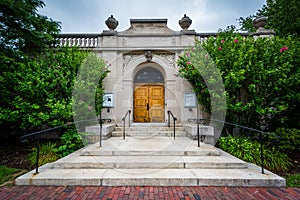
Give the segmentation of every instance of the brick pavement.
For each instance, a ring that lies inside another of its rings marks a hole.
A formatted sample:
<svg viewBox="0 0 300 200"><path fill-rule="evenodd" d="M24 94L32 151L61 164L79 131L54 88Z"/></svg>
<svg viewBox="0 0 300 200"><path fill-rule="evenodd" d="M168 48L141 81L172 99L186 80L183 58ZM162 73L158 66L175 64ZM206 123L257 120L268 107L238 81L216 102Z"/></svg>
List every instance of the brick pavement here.
<svg viewBox="0 0 300 200"><path fill-rule="evenodd" d="M132 186L114 187L90 186L85 187L79 186L33 186L14 186L10 187L0 187L0 200L12 199L16 200L31 199L47 200L54 199L77 200L88 199L92 200L96 199L111 200L117 200L134 199L138 200L142 199L149 200L158 200L162 199L169 200L204 200L219 199L226 200L239 199L243 200L254 199L283 199L296 200L300 199L300 188L271 188L239 187L182 187L184 186L164 187L159 186L151 187L134 187Z"/></svg>

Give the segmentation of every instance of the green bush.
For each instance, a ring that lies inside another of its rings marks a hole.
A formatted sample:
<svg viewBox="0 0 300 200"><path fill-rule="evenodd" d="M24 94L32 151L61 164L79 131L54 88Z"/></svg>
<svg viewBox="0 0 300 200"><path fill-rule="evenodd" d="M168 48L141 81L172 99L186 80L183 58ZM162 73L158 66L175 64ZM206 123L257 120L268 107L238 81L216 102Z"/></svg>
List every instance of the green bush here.
<svg viewBox="0 0 300 200"><path fill-rule="evenodd" d="M48 142L46 143L40 144L40 148L39 146L40 151L39 156L39 160L38 162L39 166L43 165L47 163L56 161L59 157L55 151L56 145L57 144L52 142ZM31 166L35 166L36 165L37 147L34 147L29 155L29 159Z"/></svg>
<svg viewBox="0 0 300 200"><path fill-rule="evenodd" d="M261 160L260 144L256 141L252 141L249 137L234 137L230 135L226 137L221 137L218 141L218 146L225 151L247 162L254 163L261 166L262 163ZM264 167L272 171L280 172L284 172L288 171L288 170L291 165L291 161L287 154L279 151L274 147L270 148L264 145L263 147L264 161Z"/></svg>
<svg viewBox="0 0 300 200"><path fill-rule="evenodd" d="M299 90L300 84L299 78L300 74L299 62L300 60L300 41L292 37L280 38L276 36L271 38L261 38L245 37L238 33L231 31L219 33L217 37L211 37L204 41L196 41L194 46L188 49L178 57L177 63L179 68L177 75L189 81L197 95L198 100L205 112L210 112L212 107L218 99L222 100L223 96L219 94L222 84L219 83L214 65L219 70L224 83L227 108L226 117L226 121L243 125L250 127L257 128L265 127L266 131L273 131L280 127L290 127L299 128L299 112L298 112L300 104L299 98L300 94Z"/></svg>
<svg viewBox="0 0 300 200"><path fill-rule="evenodd" d="M6 182L13 179L14 178L14 174L22 171L20 169L5 167L7 166L0 166L0 185L1 185Z"/></svg>
<svg viewBox="0 0 300 200"><path fill-rule="evenodd" d="M286 177L287 187L300 187L300 174L295 174L297 175L291 175Z"/></svg>
<svg viewBox="0 0 300 200"><path fill-rule="evenodd" d="M278 128L274 133L274 135L269 135L267 139L270 143L270 145L272 145L276 144L276 148L280 151L285 151L283 152L289 153L293 151L300 151L300 130L292 128L293 129L283 128Z"/></svg>
<svg viewBox="0 0 300 200"><path fill-rule="evenodd" d="M61 138L61 145L57 148L55 150L56 153L61 157L67 156L68 155L83 147L87 144L87 141L85 137L85 133L82 133L78 134L76 130L72 129L64 133Z"/></svg>

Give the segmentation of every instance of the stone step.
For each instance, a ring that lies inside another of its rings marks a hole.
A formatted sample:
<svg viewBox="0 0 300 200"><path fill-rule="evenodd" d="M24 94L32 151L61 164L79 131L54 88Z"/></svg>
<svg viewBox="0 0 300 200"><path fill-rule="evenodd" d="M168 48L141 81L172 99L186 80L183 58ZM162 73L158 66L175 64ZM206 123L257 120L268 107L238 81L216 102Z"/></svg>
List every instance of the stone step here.
<svg viewBox="0 0 300 200"><path fill-rule="evenodd" d="M219 150L213 146L207 144L201 143L199 148L197 145L197 141L190 139L186 137L179 137L175 140L171 137L146 137L142 138L138 137L128 137L124 140L120 137L112 137L104 141L101 148L98 143L93 144L82 150L77 153L78 155L95 156L153 156L219 156Z"/></svg>
<svg viewBox="0 0 300 200"><path fill-rule="evenodd" d="M133 127L148 127L152 128L163 127L167 127L168 125L167 121L166 123L158 123L152 122L154 123L131 123L130 126ZM177 123L176 122L175 127L182 127L182 123ZM121 127L124 125L122 124L117 124L117 127ZM173 127L173 121L171 121L171 127ZM128 126L127 120L126 122L126 126Z"/></svg>
<svg viewBox="0 0 300 200"><path fill-rule="evenodd" d="M35 170L30 171L30 172L19 177L15 181L16 185L43 185L62 186L66 185L87 186L228 186L251 187L285 187L286 183L284 179L265 169L265 174L262 174L259 167L252 164L248 164L247 168L239 169L157 169L153 168L129 169L62 169L52 168L52 164L47 164L40 168L40 173L35 174Z"/></svg>
<svg viewBox="0 0 300 200"><path fill-rule="evenodd" d="M198 142L185 137L181 137L175 140L169 137L154 137L142 138L128 137L124 140L114 137L103 141L101 148L98 144L90 145L52 163L49 163L39 168L39 173L35 175L35 169L19 177L15 181L16 185L54 185L61 186L65 185L92 186L164 186L241 186L249 187L253 186L258 187L285 187L286 183L284 179L267 170L262 175L261 168L253 164L246 163L211 145L201 144L199 148L196 143Z"/></svg>
<svg viewBox="0 0 300 200"><path fill-rule="evenodd" d="M53 168L78 169L134 169L147 168L166 169L166 168L170 169L174 168L179 169L189 168L206 169L235 169L246 168L246 163L240 160L228 157L212 156L78 156L80 157L72 158L68 157L60 160L54 163Z"/></svg>
<svg viewBox="0 0 300 200"><path fill-rule="evenodd" d="M163 137L161 136L173 137L174 132L172 131L168 131L152 130L149 130L145 131L127 131L125 132L126 136L142 136L140 137L158 136ZM175 137L186 137L187 135L187 133L183 131L176 131L175 133ZM112 133L112 137L122 137L123 135L123 131L113 131Z"/></svg>
<svg viewBox="0 0 300 200"><path fill-rule="evenodd" d="M173 127L125 127L125 130L128 131L173 131ZM175 131L184 131L184 128L182 127L175 127ZM115 127L115 131L123 131L123 127Z"/></svg>
<svg viewBox="0 0 300 200"><path fill-rule="evenodd" d="M103 150L105 151L90 151L84 152L83 151L82 156L219 156L219 152L216 150L211 150L191 151L145 151L107 151Z"/></svg>

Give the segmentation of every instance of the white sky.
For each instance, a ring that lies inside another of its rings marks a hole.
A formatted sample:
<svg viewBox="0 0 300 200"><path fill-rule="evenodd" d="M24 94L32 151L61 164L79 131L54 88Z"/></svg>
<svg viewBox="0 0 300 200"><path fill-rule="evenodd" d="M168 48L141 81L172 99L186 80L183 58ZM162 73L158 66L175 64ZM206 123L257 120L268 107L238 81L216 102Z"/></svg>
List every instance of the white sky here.
<svg viewBox="0 0 300 200"><path fill-rule="evenodd" d="M177 22L186 14L193 20L189 29L193 29L197 32L217 32L219 28L224 29L230 25L236 25L238 28L238 17L246 17L257 12L266 2L266 0L44 0L45 7L39 10L39 12L54 20L62 23L62 33L100 33L108 29L105 24L105 20L112 14L119 21L119 25L116 31L123 31L130 27L130 19L145 18L168 18L168 27L176 31L182 30Z"/></svg>

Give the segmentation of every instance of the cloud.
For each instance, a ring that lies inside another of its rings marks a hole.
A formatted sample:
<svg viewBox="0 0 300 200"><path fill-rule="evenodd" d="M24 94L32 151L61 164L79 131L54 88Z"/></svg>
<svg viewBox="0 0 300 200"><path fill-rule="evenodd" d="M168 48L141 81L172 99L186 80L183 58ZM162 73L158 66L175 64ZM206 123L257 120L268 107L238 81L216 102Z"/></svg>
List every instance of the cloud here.
<svg viewBox="0 0 300 200"><path fill-rule="evenodd" d="M224 0L163 0L165 1L157 0L87 0L45 0L46 7L40 10L40 12L56 21L62 21L62 32L83 33L100 33L107 28L104 22L112 13L119 22L118 31L126 30L130 26L129 21L132 18L167 18L169 27L174 30L179 31L180 27L177 22L186 14L194 21L189 29L194 29L198 32L216 32L220 28L225 28L229 25L238 23L237 20L240 16L247 16L256 12L265 2L265 0L258 0L254 1L250 0Z"/></svg>

